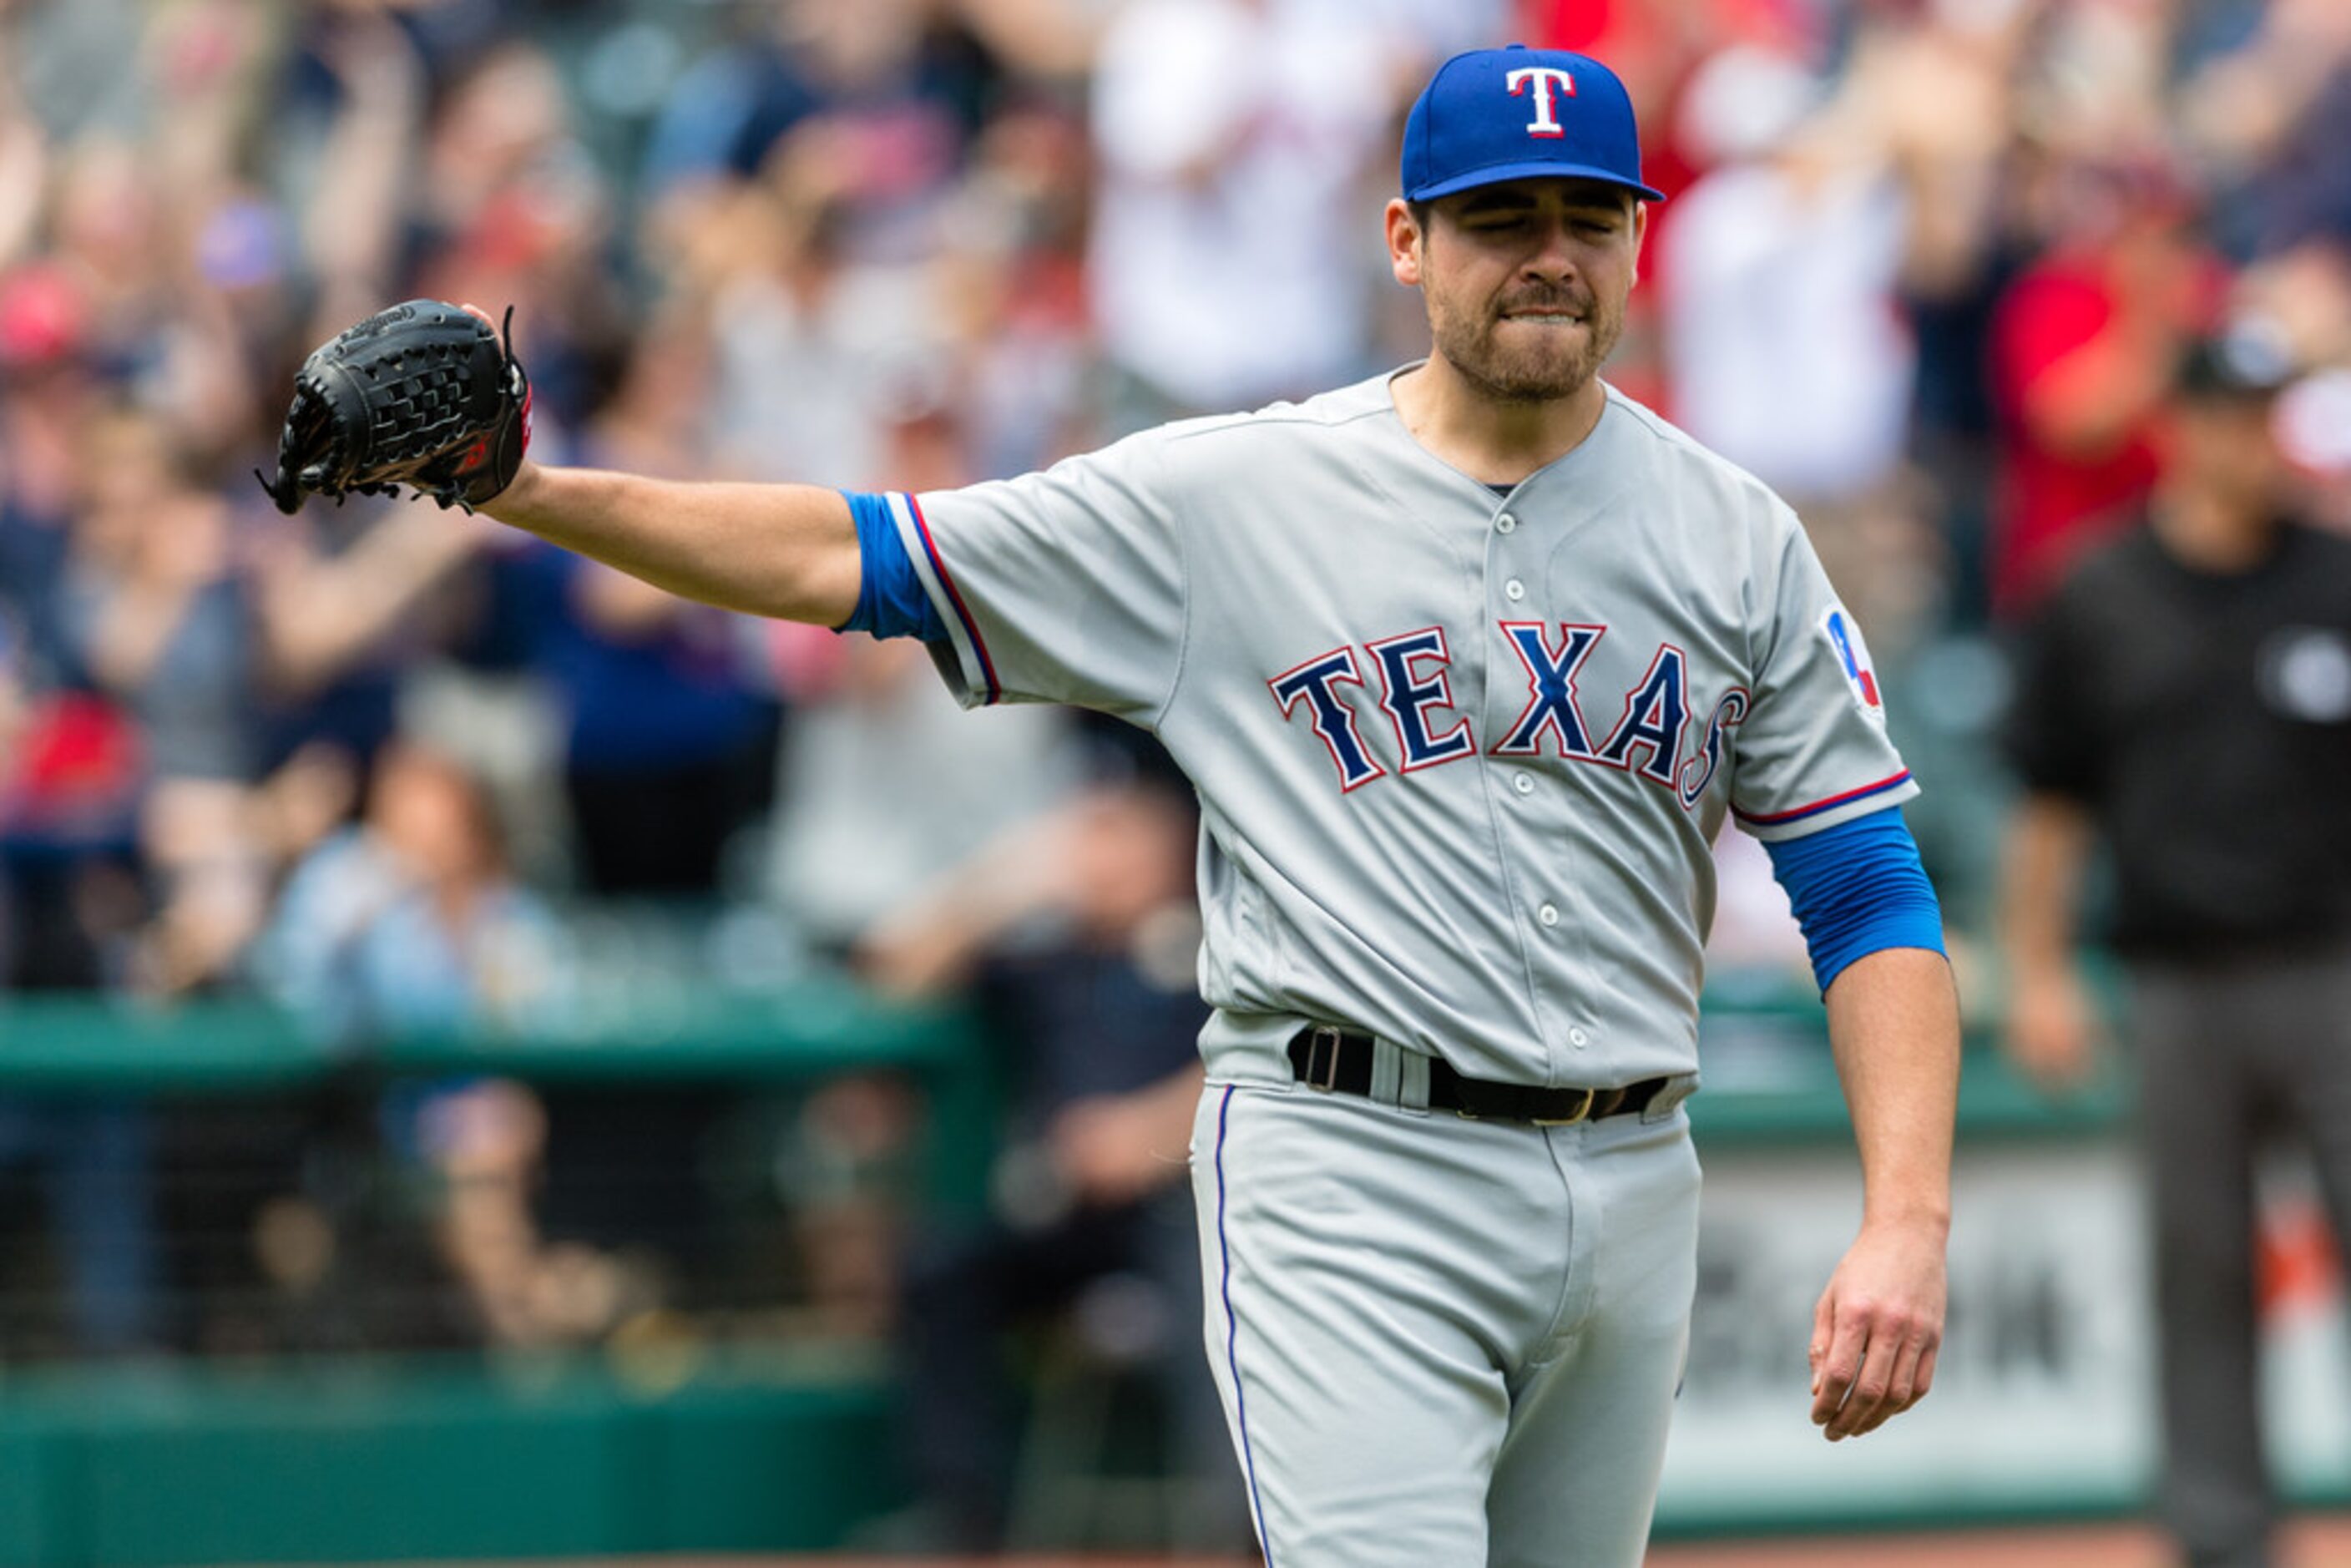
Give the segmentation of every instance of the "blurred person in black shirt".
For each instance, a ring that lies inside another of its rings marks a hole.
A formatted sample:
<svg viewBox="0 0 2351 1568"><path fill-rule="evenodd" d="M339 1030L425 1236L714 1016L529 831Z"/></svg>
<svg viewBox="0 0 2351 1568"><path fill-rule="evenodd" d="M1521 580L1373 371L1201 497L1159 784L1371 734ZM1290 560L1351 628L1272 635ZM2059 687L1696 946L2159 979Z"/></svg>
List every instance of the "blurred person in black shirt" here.
<svg viewBox="0 0 2351 1568"><path fill-rule="evenodd" d="M1188 1516L1207 1545L1221 1515L1245 1531L1224 1443L1220 1410L1193 1344L1198 1332L1199 1262L1190 1207L1187 1153L1201 1074L1196 1040L1206 1014L1194 988L1200 930L1191 876L1196 808L1180 788L1144 778L1087 793L1064 809L1006 835L869 934L860 951L865 971L886 989L918 997L968 984L1011 1051L1010 1123L983 1225L918 1239L906 1264L899 1329L911 1464L941 1544L982 1551L1002 1543L1008 1464L1016 1439L1003 1366L1006 1331L1075 1303L1089 1286L1115 1275L1149 1284L1144 1298L1173 1312L1144 1361L1164 1392L1169 1458L1202 1493Z"/></svg>
<svg viewBox="0 0 2351 1568"><path fill-rule="evenodd" d="M2027 792L2007 844L2005 934L2011 959L2010 1050L2022 1069L2052 1087L2078 1082L2093 1062L2091 1009L2073 958L2077 911L2092 848L2102 841L2114 865L2112 946L2126 962L2151 1200L2166 1451L2162 1504L2185 1561L2198 1568L2267 1564L2275 1504L2265 1474L2258 1416L2254 1270L2256 1152L2273 1131L2293 1134L2309 1149L2338 1239L2351 1243L2351 540L2298 525L2283 510L2284 471L2271 433L2272 397L2287 366L2248 339L2199 344L2183 361L2164 420L2165 473L2140 528L2085 559L2029 630L2009 740Z"/></svg>

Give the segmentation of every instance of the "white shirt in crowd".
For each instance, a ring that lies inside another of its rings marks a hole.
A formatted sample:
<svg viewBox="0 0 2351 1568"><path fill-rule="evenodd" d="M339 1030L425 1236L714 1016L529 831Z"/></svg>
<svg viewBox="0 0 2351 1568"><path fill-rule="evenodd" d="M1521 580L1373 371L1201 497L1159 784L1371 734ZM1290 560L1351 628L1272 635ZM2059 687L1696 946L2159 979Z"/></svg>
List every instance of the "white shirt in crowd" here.
<svg viewBox="0 0 2351 1568"><path fill-rule="evenodd" d="M1723 166L1677 198L1660 276L1675 420L1694 437L1795 500L1851 498L1885 478L1903 457L1915 373L1915 350L1894 303L1905 230L1904 197L1892 177L1866 166L1809 167L1778 158Z"/></svg>
<svg viewBox="0 0 2351 1568"><path fill-rule="evenodd" d="M1097 327L1109 359L1173 400L1207 412L1240 409L1353 379L1365 351L1381 194L1395 180L1373 177L1390 148L1398 80L1490 5L1416 0L1139 0L1113 21L1101 45L1092 101L1102 181L1089 267Z"/></svg>

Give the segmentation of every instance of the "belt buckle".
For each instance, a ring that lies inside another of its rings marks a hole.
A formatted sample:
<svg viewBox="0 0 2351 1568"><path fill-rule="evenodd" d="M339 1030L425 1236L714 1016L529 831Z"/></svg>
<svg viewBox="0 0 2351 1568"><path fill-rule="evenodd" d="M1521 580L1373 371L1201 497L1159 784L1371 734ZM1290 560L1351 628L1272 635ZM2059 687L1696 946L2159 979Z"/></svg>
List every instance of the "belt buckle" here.
<svg viewBox="0 0 2351 1568"><path fill-rule="evenodd" d="M1334 1092L1343 1031L1336 1026L1323 1025L1315 1027L1311 1033L1305 1079L1308 1087L1322 1092Z"/></svg>
<svg viewBox="0 0 2351 1568"><path fill-rule="evenodd" d="M1566 1126L1579 1124L1586 1120L1594 1107L1598 1091L1588 1088L1580 1091L1582 1098L1573 1114L1560 1118L1531 1118L1531 1124L1545 1127Z"/></svg>

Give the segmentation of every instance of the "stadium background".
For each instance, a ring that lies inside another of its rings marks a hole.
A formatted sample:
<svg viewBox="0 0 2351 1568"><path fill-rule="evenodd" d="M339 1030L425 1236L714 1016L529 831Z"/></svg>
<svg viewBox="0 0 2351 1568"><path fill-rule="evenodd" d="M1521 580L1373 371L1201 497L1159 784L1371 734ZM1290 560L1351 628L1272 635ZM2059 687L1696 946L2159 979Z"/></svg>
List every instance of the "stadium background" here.
<svg viewBox="0 0 2351 1568"><path fill-rule="evenodd" d="M1836 1561L1826 1544L1738 1554L1740 1537L1895 1525L1951 1534L1855 1547L1855 1561L2151 1562L2138 1534L1975 1535L1991 1524L2126 1518L2143 1503L2151 1458L2135 1189L2117 1134L2123 1061L2078 1096L2047 1101L2001 1068L1992 924L2006 624L2153 478L2143 419L2179 345L2216 328L2269 334L2306 372L2280 412L2314 517L2351 528L2351 9L2314 0L13 0L0 5L0 1562L126 1563L884 1548L919 1536L891 1347L903 1262L928 1234L1038 1199L1023 1040L931 954L980 867L1031 901L1002 935L1049 987L1081 894L1164 874L1102 849L1104 810L1145 810L1160 764L1128 738L1060 713L955 715L917 653L685 608L459 516L372 501L280 519L254 487L300 355L349 319L420 293L515 308L545 455L665 473L921 488L1026 469L1159 418L1307 392L1416 353L1417 303L1386 283L1373 236L1405 104L1436 58L1511 37L1600 53L1631 82L1664 205L1614 378L1790 495L1876 649L1905 751L1929 788L1909 814L1945 898L1971 1024L1949 1350L1935 1400L1867 1444L1829 1451L1802 1423L1802 1321L1852 1208L1850 1157L1796 938L1755 846L1726 833L1700 1124L1710 1207L1695 1364L1661 1514L1659 1563ZM1203 1544L1136 1368L1190 1344L1181 1301L1123 1275L1012 1345L1027 1402L1003 1440L1019 1532L1045 1546ZM2278 1171L2263 1271L2281 1462L2306 1500L2351 1503L2351 1392L2334 1263L2303 1182ZM1165 899L1133 922L1179 976L1184 925ZM2310 1536L2304 1562L2351 1561L2351 1544Z"/></svg>

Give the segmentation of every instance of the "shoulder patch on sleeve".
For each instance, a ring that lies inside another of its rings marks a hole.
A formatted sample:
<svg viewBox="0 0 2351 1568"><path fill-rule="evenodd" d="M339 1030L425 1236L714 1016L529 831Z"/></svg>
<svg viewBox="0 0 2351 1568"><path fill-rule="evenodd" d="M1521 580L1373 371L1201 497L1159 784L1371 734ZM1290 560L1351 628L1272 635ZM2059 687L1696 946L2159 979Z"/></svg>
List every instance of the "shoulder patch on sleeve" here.
<svg viewBox="0 0 2351 1568"><path fill-rule="evenodd" d="M1841 604L1832 603L1823 615L1818 626L1821 635L1828 642L1857 706L1866 716L1882 723L1886 716L1881 690L1870 655L1857 623Z"/></svg>

